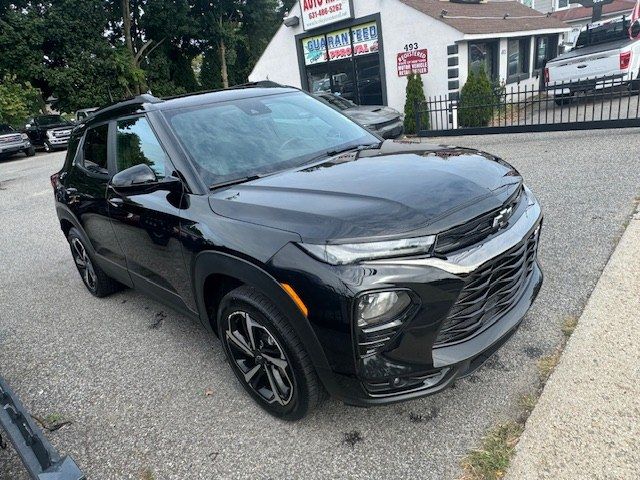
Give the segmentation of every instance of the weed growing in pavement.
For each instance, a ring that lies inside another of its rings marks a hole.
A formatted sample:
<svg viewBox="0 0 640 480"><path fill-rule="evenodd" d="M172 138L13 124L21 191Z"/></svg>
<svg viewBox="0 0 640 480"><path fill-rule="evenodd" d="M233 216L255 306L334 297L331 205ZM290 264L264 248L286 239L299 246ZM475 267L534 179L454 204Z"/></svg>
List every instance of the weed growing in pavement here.
<svg viewBox="0 0 640 480"><path fill-rule="evenodd" d="M465 473L462 480L497 480L503 478L509 465L512 456L520 436L524 428L523 424L515 422L507 422L491 429L485 437L484 436L482 447L471 452L463 463Z"/></svg>
<svg viewBox="0 0 640 480"><path fill-rule="evenodd" d="M576 328L578 323L578 318L574 316L569 316L565 321L562 327L562 331L566 338L568 338L572 335Z"/></svg>
<svg viewBox="0 0 640 480"><path fill-rule="evenodd" d="M481 447L470 452L462 462L463 472L462 480L498 480L504 477L520 437L525 427L526 422L534 409L541 394L544 386L558 364L566 342L575 330L579 319L575 315L567 318L563 324L562 329L564 336L564 341L555 352L548 356L540 357L537 363L539 379L539 383L534 393L524 394L519 400L520 412L516 420L501 424L491 429L483 439Z"/></svg>

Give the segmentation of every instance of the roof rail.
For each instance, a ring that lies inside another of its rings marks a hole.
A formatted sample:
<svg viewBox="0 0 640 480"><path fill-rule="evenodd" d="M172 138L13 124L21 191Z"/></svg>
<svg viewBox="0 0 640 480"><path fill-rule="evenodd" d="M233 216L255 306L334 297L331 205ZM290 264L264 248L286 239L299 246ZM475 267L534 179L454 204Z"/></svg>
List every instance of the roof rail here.
<svg viewBox="0 0 640 480"><path fill-rule="evenodd" d="M101 108L93 113L93 117L103 116L104 114L118 110L126 110L147 103L154 104L163 102L163 100L154 96L150 94L143 94L131 98L114 103L105 107Z"/></svg>

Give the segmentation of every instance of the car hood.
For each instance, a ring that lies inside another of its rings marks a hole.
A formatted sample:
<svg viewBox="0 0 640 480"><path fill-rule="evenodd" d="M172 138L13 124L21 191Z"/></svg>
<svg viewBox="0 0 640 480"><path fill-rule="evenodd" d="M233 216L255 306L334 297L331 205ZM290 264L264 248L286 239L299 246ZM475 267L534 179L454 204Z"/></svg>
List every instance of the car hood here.
<svg viewBox="0 0 640 480"><path fill-rule="evenodd" d="M215 213L229 218L297 233L304 241L315 242L372 238L389 238L433 234L463 223L504 204L521 185L521 177L509 164L490 155L465 148L434 146L404 141L386 141L381 148L339 155L313 165L287 171L215 192L210 195L210 206Z"/></svg>
<svg viewBox="0 0 640 480"><path fill-rule="evenodd" d="M397 111L388 107L374 106L358 106L342 111L350 118L364 125L373 125L397 119L401 114Z"/></svg>

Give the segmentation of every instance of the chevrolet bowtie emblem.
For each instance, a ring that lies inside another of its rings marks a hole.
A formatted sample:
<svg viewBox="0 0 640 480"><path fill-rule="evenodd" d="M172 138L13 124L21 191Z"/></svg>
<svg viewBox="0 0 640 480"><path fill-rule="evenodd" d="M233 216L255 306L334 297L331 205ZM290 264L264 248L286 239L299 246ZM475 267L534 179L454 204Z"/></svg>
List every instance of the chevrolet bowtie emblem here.
<svg viewBox="0 0 640 480"><path fill-rule="evenodd" d="M500 211L498 215L494 219L493 224L493 228L501 229L505 227L513 211L513 207L509 207Z"/></svg>

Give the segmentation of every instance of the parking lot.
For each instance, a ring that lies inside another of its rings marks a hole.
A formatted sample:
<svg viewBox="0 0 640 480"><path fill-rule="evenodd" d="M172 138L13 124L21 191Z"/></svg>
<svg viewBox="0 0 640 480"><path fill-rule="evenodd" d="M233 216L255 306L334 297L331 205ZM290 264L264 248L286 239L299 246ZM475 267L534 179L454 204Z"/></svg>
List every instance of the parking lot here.
<svg viewBox="0 0 640 480"><path fill-rule="evenodd" d="M0 263L0 372L35 416L73 422L47 435L56 448L72 455L90 479L335 478L400 478L455 479L461 477L460 461L491 426L517 415L519 397L534 390L537 380L536 359L553 352L562 340L561 326L566 318L580 313L618 239L640 193L640 129L446 138L441 143L472 146L500 155L519 169L546 209L540 256L546 279L540 297L517 334L480 371L437 396L381 408L358 409L330 400L302 422L287 424L269 417L246 395L225 362L221 347L201 326L130 290L105 299L95 299L86 291L76 271L54 212L49 175L62 166L63 152L0 162ZM10 450L0 452L0 480L28 479L16 455Z"/></svg>

